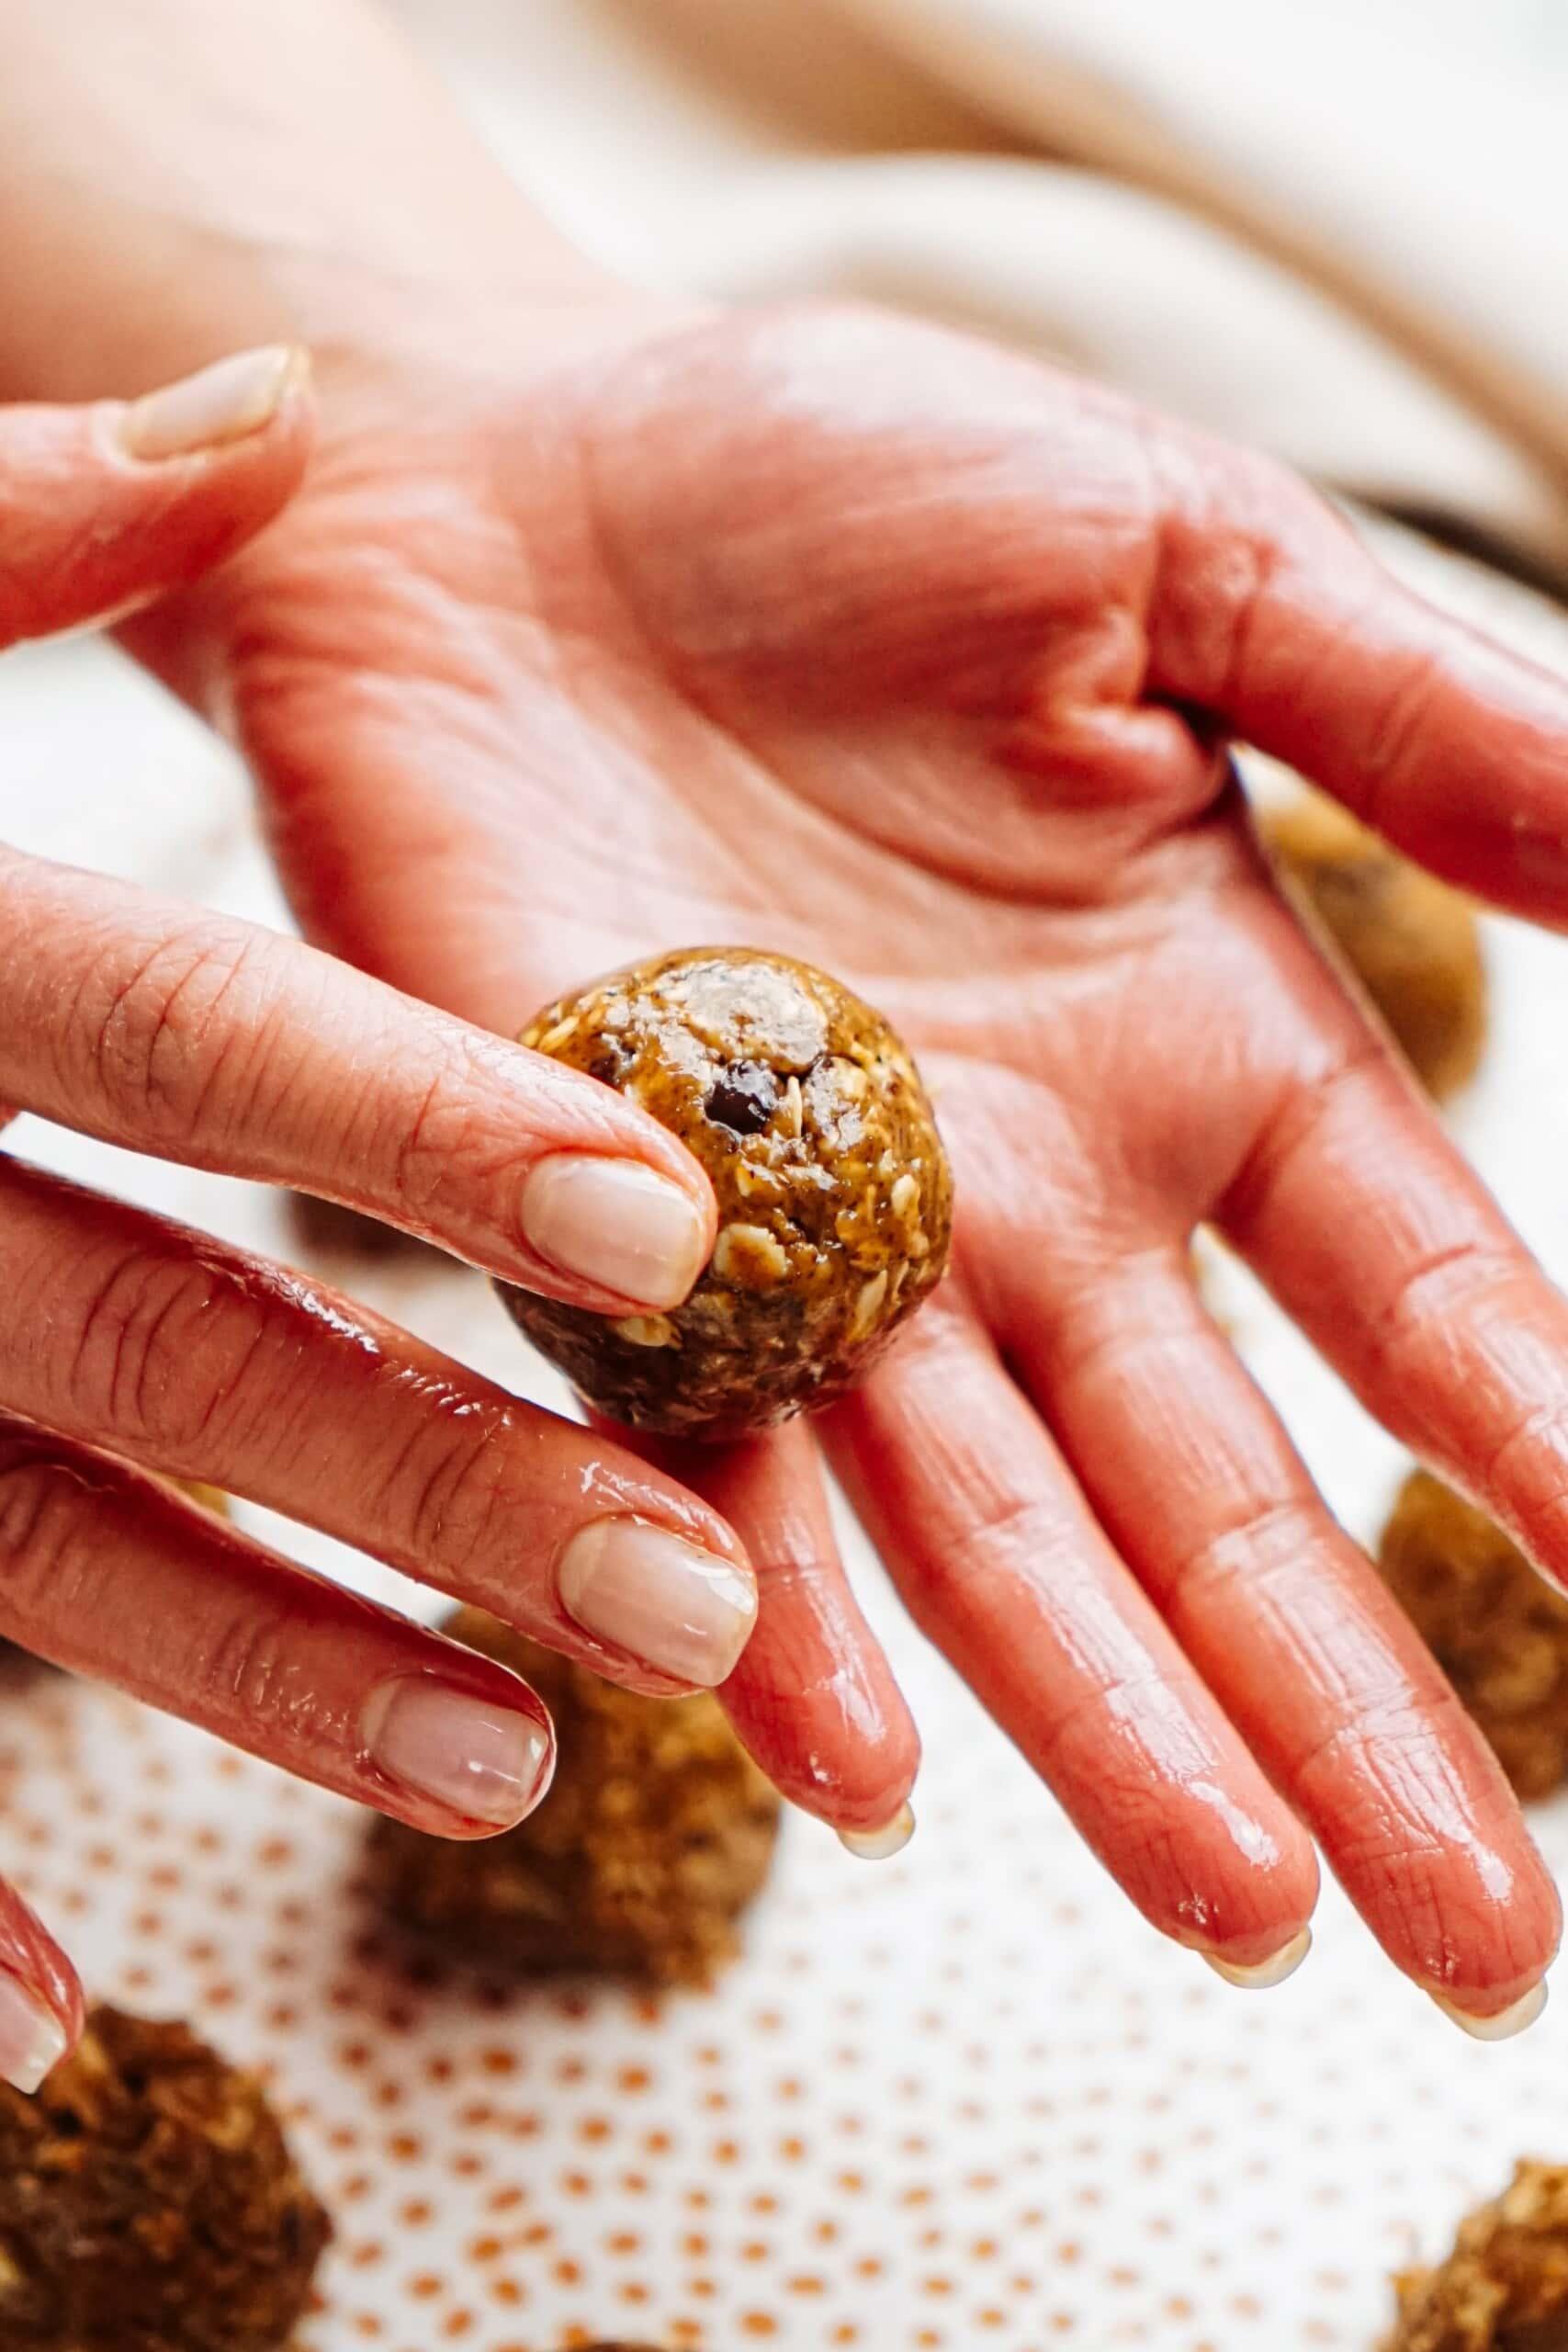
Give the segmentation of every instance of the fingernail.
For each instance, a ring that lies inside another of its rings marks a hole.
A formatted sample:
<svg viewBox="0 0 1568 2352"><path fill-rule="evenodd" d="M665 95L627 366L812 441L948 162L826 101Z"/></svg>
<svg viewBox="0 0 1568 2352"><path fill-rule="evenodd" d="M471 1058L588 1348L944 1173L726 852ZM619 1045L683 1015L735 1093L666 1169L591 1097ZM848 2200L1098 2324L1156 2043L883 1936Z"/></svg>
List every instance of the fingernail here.
<svg viewBox="0 0 1568 2352"><path fill-rule="evenodd" d="M697 1207L678 1186L638 1163L584 1155L553 1155L537 1163L524 1182L521 1201L522 1227L531 1246L556 1268L582 1276L626 1297L660 1309L680 1305L703 1269L706 1231Z"/></svg>
<svg viewBox="0 0 1568 2352"><path fill-rule="evenodd" d="M1243 1990L1268 1990L1286 1981L1299 1969L1311 1949L1312 1935L1309 1928L1303 1928L1295 1937L1265 1961L1247 1967L1227 1962L1207 1951L1201 1955L1209 1966L1229 1984Z"/></svg>
<svg viewBox="0 0 1568 2352"><path fill-rule="evenodd" d="M876 1829L865 1831L840 1828L837 1833L840 1844L852 1855L866 1861L878 1861L892 1859L908 1846L915 1833L916 1820L912 1805L906 1802L886 1824Z"/></svg>
<svg viewBox="0 0 1568 2352"><path fill-rule="evenodd" d="M67 2050L67 2034L55 2016L12 1975L0 1973L0 2077L28 2096L35 2092Z"/></svg>
<svg viewBox="0 0 1568 2352"><path fill-rule="evenodd" d="M391 1781L459 1815L500 1827L511 1827L531 1812L547 1792L553 1767L554 1743L547 1728L530 1717L455 1690L433 1678L410 1676L373 1691L365 1712L365 1733L371 1759Z"/></svg>
<svg viewBox="0 0 1568 2352"><path fill-rule="evenodd" d="M557 1582L562 1607L580 1627L684 1685L711 1689L724 1680L738 1661L756 1621L758 1600L755 1579L748 1570L697 1548L668 1532L630 1518L609 1518L592 1524L574 1536L561 1557Z"/></svg>
<svg viewBox="0 0 1568 2352"><path fill-rule="evenodd" d="M230 445L256 432L271 421L304 363L303 355L284 345L233 355L130 404L120 422L119 435L124 451L139 461L152 463Z"/></svg>
<svg viewBox="0 0 1568 2352"><path fill-rule="evenodd" d="M1542 1980L1507 2008L1486 2017L1464 2010L1441 1995L1431 1995L1436 2006L1470 2038L1485 2042L1502 2041L1524 2032L1538 2020L1547 2005L1548 1986Z"/></svg>

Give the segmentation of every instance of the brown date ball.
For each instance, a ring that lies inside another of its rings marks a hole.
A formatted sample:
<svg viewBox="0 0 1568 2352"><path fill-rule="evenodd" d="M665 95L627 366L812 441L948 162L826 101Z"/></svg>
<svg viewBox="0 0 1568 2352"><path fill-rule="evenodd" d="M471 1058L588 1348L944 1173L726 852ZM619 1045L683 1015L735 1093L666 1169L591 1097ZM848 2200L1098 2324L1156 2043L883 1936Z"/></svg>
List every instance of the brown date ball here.
<svg viewBox="0 0 1568 2352"><path fill-rule="evenodd" d="M1526 1801L1549 1796L1568 1778L1568 1600L1545 1581L1504 1532L1487 1516L1426 1471L1415 1471L1404 1483L1381 1540L1378 1563L1385 1581L1429 1646L1460 1699L1492 1747L1516 1792Z"/></svg>
<svg viewBox="0 0 1568 2352"><path fill-rule="evenodd" d="M1406 2272L1394 2281L1400 2317L1382 2352L1551 2352L1568 2343L1568 2167L1523 2159L1502 2197L1470 2214L1460 2226L1453 2249L1436 2268Z"/></svg>
<svg viewBox="0 0 1568 2352"><path fill-rule="evenodd" d="M330 1268L343 1261L378 1265L399 1261L439 1262L440 1254L432 1245L346 1205L311 1194L291 1192L285 1193L283 1206L291 1247L298 1249L308 1265L326 1264Z"/></svg>
<svg viewBox="0 0 1568 2352"><path fill-rule="evenodd" d="M1298 892L1350 967L1427 1092L1440 1100L1454 1092L1474 1074L1486 1035L1487 980L1475 913L1461 893L1402 857L1334 803L1315 794L1303 794L1285 807L1259 811L1258 831L1286 886Z"/></svg>
<svg viewBox="0 0 1568 2352"><path fill-rule="evenodd" d="M747 949L700 949L670 954L625 969L546 1008L525 1030L521 1042L616 1087L682 1139L709 1174L718 1204L718 1235L710 1262L681 1308L612 1319L502 1286L505 1305L531 1340L597 1407L622 1423L670 1435L726 1438L758 1430L837 1397L864 1376L893 1334L936 1285L947 1261L952 1224L952 1178L931 1109L909 1054L884 1019L824 972L784 957Z"/></svg>
<svg viewBox="0 0 1568 2352"><path fill-rule="evenodd" d="M472 1843L439 1839L386 1819L372 1830L373 1878L390 1917L466 1960L530 1974L576 1971L674 1984L707 1984L738 1950L737 1922L764 1885L774 1854L782 1808L778 1795L744 1750L710 1693L671 1700L645 1697L615 1687L476 1610L461 1610L444 1630L525 1676L545 1702L557 1730L558 1767L550 1791L536 1809L513 1830Z"/></svg>
<svg viewBox="0 0 1568 2352"><path fill-rule="evenodd" d="M179 2023L157 2023L101 2007L90 2015L84 2039L31 2098L0 2085L0 2343L10 2352L275 2352L290 2341L332 2226L295 2165L262 2090Z"/></svg>
<svg viewBox="0 0 1568 2352"><path fill-rule="evenodd" d="M168 1484L207 1510L225 1519L232 1518L232 1505L230 1498L225 1492L207 1484L181 1479L171 1479Z"/></svg>

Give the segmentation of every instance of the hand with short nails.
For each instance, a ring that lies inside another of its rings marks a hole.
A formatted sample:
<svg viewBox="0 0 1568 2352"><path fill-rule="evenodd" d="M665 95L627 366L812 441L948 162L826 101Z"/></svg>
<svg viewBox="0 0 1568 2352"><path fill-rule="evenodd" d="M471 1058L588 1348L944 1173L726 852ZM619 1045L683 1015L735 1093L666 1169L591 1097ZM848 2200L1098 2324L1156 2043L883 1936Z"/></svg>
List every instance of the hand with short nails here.
<svg viewBox="0 0 1568 2352"><path fill-rule="evenodd" d="M721 1682L739 1656L757 1612L755 1577L736 1537L711 1510L604 1439L532 1408L383 1321L290 1272L40 1172L8 1150L0 1170L0 1636L182 1715L300 1774L435 1833L474 1838L515 1823L547 1789L554 1750L545 1709L516 1676L291 1565L173 1491L171 1477L246 1495L507 1618L617 1679L653 1693ZM0 1125L21 1110L130 1148L340 1198L511 1280L614 1313L678 1303L710 1250L714 1206L703 1174L663 1130L604 1088L400 994L310 947L85 873L0 850ZM181 587L267 520L296 487L311 432L304 361L287 348L243 355L133 405L0 410L0 643L46 634ZM0 1888L0 2075L30 2089L81 2028L82 1996L67 1961L13 1891Z"/></svg>

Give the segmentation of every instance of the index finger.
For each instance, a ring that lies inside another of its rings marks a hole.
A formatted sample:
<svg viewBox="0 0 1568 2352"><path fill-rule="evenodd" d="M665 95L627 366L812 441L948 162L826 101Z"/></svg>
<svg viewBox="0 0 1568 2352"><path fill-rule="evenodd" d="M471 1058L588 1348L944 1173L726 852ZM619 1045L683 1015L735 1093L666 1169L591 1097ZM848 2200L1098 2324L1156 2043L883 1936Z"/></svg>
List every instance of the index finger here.
<svg viewBox="0 0 1568 2352"><path fill-rule="evenodd" d="M151 898L128 885L0 849L0 1099L120 1146L223 1172L318 1193L418 1235L510 1282L607 1313L678 1306L711 1252L716 1217L710 1185L695 1161L668 1132L609 1086L423 1004L312 948L262 929Z"/></svg>

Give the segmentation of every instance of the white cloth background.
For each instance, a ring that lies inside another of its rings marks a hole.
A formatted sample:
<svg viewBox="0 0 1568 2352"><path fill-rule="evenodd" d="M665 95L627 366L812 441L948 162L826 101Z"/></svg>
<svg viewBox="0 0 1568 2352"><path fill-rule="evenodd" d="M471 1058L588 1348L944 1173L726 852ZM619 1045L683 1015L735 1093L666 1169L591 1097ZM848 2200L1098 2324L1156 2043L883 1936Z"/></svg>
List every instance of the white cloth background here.
<svg viewBox="0 0 1568 2352"><path fill-rule="evenodd" d="M405 21L451 77L514 168L580 237L637 276L738 297L839 289L874 295L1015 336L1226 432L1264 442L1338 489L1472 527L1559 577L1568 571L1568 310L1558 295L1568 217L1568 12L1551 0L400 0Z"/></svg>

